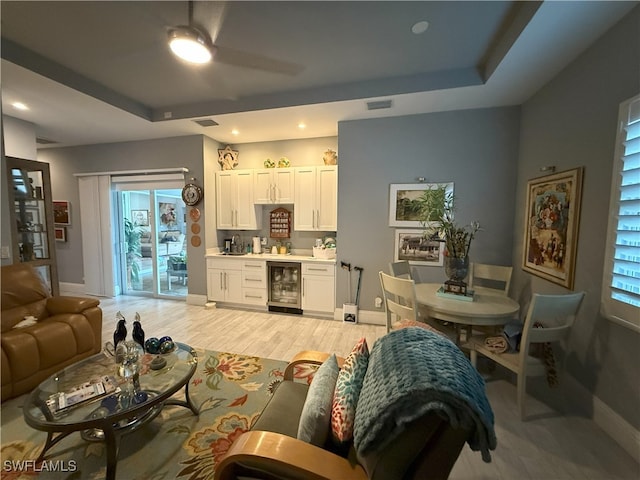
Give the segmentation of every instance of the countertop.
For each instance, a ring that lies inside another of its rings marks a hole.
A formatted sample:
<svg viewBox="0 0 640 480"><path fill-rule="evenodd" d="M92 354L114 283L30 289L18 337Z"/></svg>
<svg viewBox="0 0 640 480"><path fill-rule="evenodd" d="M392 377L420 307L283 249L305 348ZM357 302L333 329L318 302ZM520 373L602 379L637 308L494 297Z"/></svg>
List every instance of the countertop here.
<svg viewBox="0 0 640 480"><path fill-rule="evenodd" d="M256 254L234 255L226 255L216 250L218 249L208 249L206 253L206 258L220 258L236 260L257 260L268 261L291 262L302 262L335 264L337 259L326 259L313 257L311 253L307 254L301 254L300 252L296 252L293 254L272 254L268 253Z"/></svg>

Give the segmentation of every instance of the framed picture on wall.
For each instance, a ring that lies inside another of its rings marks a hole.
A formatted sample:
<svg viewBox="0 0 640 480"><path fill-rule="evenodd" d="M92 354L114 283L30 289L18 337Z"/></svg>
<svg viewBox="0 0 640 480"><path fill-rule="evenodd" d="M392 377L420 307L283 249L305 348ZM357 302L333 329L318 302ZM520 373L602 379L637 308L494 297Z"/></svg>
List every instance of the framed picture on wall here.
<svg viewBox="0 0 640 480"><path fill-rule="evenodd" d="M523 270L570 289L573 289L580 210L583 168L578 168L530 180L527 185L527 195L523 252Z"/></svg>
<svg viewBox="0 0 640 480"><path fill-rule="evenodd" d="M71 226L70 203L67 201L53 201L54 224Z"/></svg>
<svg viewBox="0 0 640 480"><path fill-rule="evenodd" d="M394 262L406 260L412 265L431 266L444 266L444 243L425 238L422 230L415 229L411 230L407 229L395 229L395 243Z"/></svg>
<svg viewBox="0 0 640 480"><path fill-rule="evenodd" d="M134 224L138 226L149 226L149 210L131 210L131 216Z"/></svg>
<svg viewBox="0 0 640 480"><path fill-rule="evenodd" d="M419 199L425 190L433 190L444 187L445 189L445 195L453 194L454 185L451 181L447 183L429 183L407 184L390 184L389 213L389 226L396 227L419 228L423 226L420 222L420 210Z"/></svg>
<svg viewBox="0 0 640 480"><path fill-rule="evenodd" d="M65 242L67 241L66 234L66 227L54 227L54 233L55 241L60 242Z"/></svg>

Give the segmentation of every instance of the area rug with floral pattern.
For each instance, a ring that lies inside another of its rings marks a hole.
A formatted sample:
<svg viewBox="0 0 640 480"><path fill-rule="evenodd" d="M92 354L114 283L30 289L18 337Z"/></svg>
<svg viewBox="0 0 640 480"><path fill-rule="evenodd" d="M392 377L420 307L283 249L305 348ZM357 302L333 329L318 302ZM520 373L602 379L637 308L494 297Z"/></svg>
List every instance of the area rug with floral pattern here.
<svg viewBox="0 0 640 480"><path fill-rule="evenodd" d="M197 369L190 381L189 392L191 398L200 411L199 416L194 416L190 410L177 406L166 406L156 418L141 428L121 437L116 478L132 480L149 480L172 479L201 480L212 479L216 464L237 437L251 427L268 401L277 384L282 381L286 362L237 354L196 349L198 356ZM3 402L1 409L1 480L18 479L92 480L106 478L106 450L103 442L85 442L78 433L71 434L49 450L43 462L36 464L36 460L46 440L46 433L35 430L25 424L22 413L22 406L26 399L25 395ZM314 372L312 367L302 366L295 371L296 381L309 382Z"/></svg>

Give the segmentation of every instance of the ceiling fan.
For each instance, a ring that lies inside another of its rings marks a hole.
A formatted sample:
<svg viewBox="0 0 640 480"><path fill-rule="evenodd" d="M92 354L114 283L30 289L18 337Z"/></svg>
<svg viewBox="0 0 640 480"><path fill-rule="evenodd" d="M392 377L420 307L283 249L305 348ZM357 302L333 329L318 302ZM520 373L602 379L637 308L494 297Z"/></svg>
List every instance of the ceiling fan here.
<svg viewBox="0 0 640 480"><path fill-rule="evenodd" d="M198 64L205 64L214 59L216 62L288 75L296 75L303 71L304 67L300 65L246 52L215 44L206 28L194 21L194 0L188 0L188 24L175 26L168 29L168 37L169 45L173 53L187 62ZM218 23L222 21L222 11L218 11Z"/></svg>

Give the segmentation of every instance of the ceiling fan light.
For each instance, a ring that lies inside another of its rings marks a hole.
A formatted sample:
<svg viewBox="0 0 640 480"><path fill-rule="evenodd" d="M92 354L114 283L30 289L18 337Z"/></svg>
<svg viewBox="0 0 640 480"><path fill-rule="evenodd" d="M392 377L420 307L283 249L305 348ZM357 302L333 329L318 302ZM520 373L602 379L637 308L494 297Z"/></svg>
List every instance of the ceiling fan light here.
<svg viewBox="0 0 640 480"><path fill-rule="evenodd" d="M170 48L175 55L184 60L191 63L202 64L208 63L212 58L212 51L205 37L193 27L177 27L169 31L169 44Z"/></svg>

